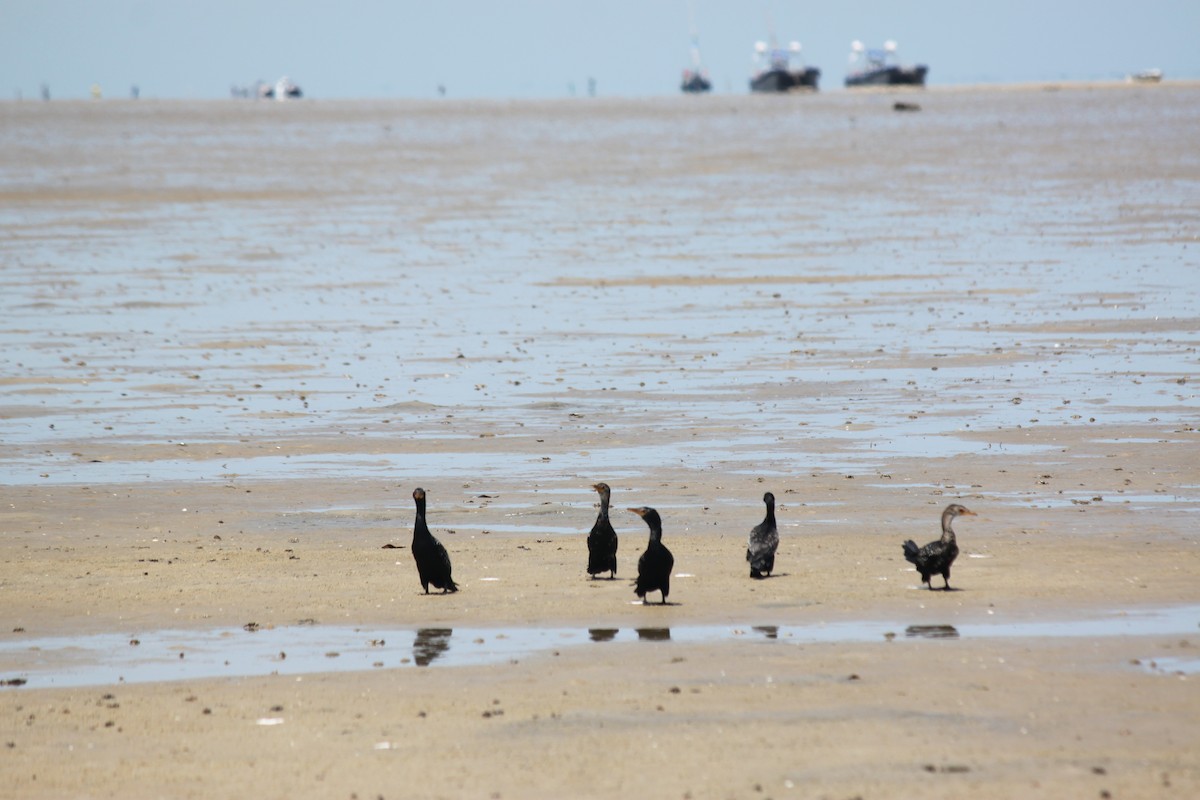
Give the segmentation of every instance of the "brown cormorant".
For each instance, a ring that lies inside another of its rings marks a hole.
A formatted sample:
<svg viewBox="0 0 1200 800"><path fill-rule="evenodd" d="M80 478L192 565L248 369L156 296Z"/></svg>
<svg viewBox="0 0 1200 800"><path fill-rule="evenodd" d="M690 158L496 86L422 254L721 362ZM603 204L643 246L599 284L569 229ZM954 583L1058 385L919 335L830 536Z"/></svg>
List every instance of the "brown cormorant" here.
<svg viewBox="0 0 1200 800"><path fill-rule="evenodd" d="M760 579L769 576L773 569L775 556L779 541L775 517L775 499L772 493L768 492L762 497L766 507L766 515L763 521L752 529L750 533L746 558L750 565L750 578Z"/></svg>
<svg viewBox="0 0 1200 800"><path fill-rule="evenodd" d="M444 593L455 592L459 589L451 578L451 563L446 549L430 532L425 520L426 494L422 488L416 488L412 494L416 505L416 512L411 549L417 566L421 584L426 594L429 594L429 585L442 589Z"/></svg>
<svg viewBox="0 0 1200 800"><path fill-rule="evenodd" d="M906 560L915 565L924 583L932 590L931 575L940 574L944 577L944 590L950 590L948 582L951 566L959 552L954 531L951 526L952 521L956 516L977 515L960 504L951 504L943 511L941 519L942 535L939 540L931 542L920 548L911 540L904 541L903 550Z"/></svg>
<svg viewBox="0 0 1200 800"><path fill-rule="evenodd" d="M666 604L674 560L672 554L661 542L662 532L662 524L658 511L649 507L627 509L642 517L648 525L650 530L648 546L638 560L638 575L634 593L646 603L646 594L655 591L661 591L662 603Z"/></svg>
<svg viewBox="0 0 1200 800"><path fill-rule="evenodd" d="M592 488L600 494L600 510L593 526L587 538L587 543L589 554L587 572L593 577L605 571L610 571L610 580L616 577L618 540L609 518L609 511L611 491L606 483L597 483Z"/></svg>

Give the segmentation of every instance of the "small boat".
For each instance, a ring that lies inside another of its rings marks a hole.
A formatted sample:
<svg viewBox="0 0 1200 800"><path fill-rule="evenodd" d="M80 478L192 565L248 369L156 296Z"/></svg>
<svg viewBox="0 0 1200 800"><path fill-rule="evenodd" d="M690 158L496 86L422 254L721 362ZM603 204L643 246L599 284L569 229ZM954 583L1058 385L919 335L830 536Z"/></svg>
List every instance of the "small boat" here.
<svg viewBox="0 0 1200 800"><path fill-rule="evenodd" d="M707 73L702 64L696 26L693 18L691 26L691 40L690 53L692 66L684 70L681 83L681 90L685 93L703 93L711 91L712 85Z"/></svg>
<svg viewBox="0 0 1200 800"><path fill-rule="evenodd" d="M820 70L814 67L806 67L800 60L801 44L795 41L791 42L786 49L760 41L755 44L754 53L754 64L755 70L750 80L751 91L758 93L777 93L798 90L817 91Z"/></svg>
<svg viewBox="0 0 1200 800"><path fill-rule="evenodd" d="M1133 73L1128 76L1127 81L1133 83L1161 83L1163 76L1163 70L1156 68L1152 68Z"/></svg>
<svg viewBox="0 0 1200 800"><path fill-rule="evenodd" d="M299 99L304 96L299 86L292 82L287 76L280 78L272 85L259 82L258 91L258 96L264 99L286 100L291 99Z"/></svg>
<svg viewBox="0 0 1200 800"><path fill-rule="evenodd" d="M711 91L712 85L706 73L702 71L689 69L684 69L681 85L681 90L686 93L702 93Z"/></svg>
<svg viewBox="0 0 1200 800"><path fill-rule="evenodd" d="M845 78L845 87L882 86L924 86L928 67L923 65L902 66L896 62L897 42L888 40L882 49L866 49L862 42L854 41L851 46L850 68Z"/></svg>

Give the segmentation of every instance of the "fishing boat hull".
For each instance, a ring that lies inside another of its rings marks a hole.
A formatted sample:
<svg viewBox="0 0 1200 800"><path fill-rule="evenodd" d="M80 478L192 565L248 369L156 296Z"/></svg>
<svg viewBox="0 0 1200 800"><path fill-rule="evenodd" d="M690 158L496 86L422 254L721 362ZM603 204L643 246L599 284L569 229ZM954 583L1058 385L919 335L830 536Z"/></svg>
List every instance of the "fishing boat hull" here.
<svg viewBox="0 0 1200 800"><path fill-rule="evenodd" d="M1160 83L1163 78L1163 73L1161 69L1156 68L1139 71L1128 76L1127 81L1134 83Z"/></svg>
<svg viewBox="0 0 1200 800"><path fill-rule="evenodd" d="M751 91L758 93L778 93L796 90L817 90L820 73L819 69L812 67L796 70L774 69L764 71L753 77L750 82Z"/></svg>
<svg viewBox="0 0 1200 800"><path fill-rule="evenodd" d="M711 91L712 86L710 80L700 73L686 72L681 84L681 90L685 93L702 93Z"/></svg>
<svg viewBox="0 0 1200 800"><path fill-rule="evenodd" d="M927 65L905 66L897 66L893 65L865 70L848 74L845 78L845 87L890 86L924 86L928 69Z"/></svg>

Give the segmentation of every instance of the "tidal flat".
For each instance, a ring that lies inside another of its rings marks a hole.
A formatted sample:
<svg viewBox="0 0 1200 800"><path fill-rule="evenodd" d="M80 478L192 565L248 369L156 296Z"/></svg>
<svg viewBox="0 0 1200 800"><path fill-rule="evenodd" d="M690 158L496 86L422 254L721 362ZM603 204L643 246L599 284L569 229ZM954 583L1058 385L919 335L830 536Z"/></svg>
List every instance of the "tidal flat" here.
<svg viewBox="0 0 1200 800"><path fill-rule="evenodd" d="M0 553L0 757L13 796L506 797L1180 797L1200 794L1199 593L1200 433L1200 85L933 88L915 95L920 112L895 114L892 92L536 101L0 102L0 484L4 485ZM940 510L957 501L978 514L955 522L960 549L950 592L923 590L900 545L937 539ZM656 507L676 563L669 605L640 605L630 586L647 531L631 507ZM453 558L456 595L422 595L409 547L416 486L429 492L428 524ZM620 549L616 580L589 580L584 569L599 480L610 484ZM750 581L743 555L766 490L777 496L781 544L772 578Z"/></svg>

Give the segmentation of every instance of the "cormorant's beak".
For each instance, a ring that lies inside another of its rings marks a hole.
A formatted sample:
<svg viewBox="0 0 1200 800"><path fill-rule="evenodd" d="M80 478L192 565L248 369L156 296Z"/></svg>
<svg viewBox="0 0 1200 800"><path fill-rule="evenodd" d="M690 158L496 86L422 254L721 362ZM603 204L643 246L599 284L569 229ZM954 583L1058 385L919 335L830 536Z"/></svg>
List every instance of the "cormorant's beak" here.
<svg viewBox="0 0 1200 800"><path fill-rule="evenodd" d="M628 508L627 510L639 515L640 516L644 517L646 510L643 506L639 508Z"/></svg>
<svg viewBox="0 0 1200 800"><path fill-rule="evenodd" d="M962 515L978 516L977 515L977 513L970 510L964 508Z"/></svg>

